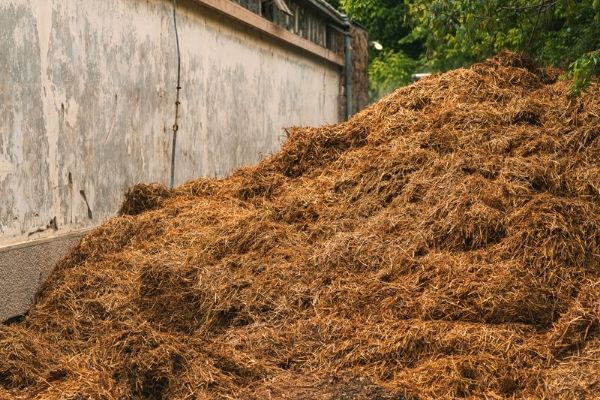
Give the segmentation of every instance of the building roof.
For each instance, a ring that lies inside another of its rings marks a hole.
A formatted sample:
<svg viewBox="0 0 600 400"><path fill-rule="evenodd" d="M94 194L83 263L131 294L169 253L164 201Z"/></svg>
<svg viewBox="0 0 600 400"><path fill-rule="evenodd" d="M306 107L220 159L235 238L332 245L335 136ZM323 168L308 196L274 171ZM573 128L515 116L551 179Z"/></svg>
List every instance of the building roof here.
<svg viewBox="0 0 600 400"><path fill-rule="evenodd" d="M348 16L344 14L339 11L325 0L304 0L305 2L310 4L332 19L335 22L340 25L347 27L350 25L349 18Z"/></svg>

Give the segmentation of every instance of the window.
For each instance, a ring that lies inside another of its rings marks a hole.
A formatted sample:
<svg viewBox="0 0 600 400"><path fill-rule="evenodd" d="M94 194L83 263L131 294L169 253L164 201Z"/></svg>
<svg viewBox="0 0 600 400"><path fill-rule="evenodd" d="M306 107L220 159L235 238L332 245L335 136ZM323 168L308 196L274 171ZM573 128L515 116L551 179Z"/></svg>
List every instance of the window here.
<svg viewBox="0 0 600 400"><path fill-rule="evenodd" d="M325 47L337 54L342 56L344 53L344 34L334 27L329 24L326 28L326 45Z"/></svg>
<svg viewBox="0 0 600 400"><path fill-rule="evenodd" d="M302 0L232 0L242 6L258 14L291 32L339 54L343 54L343 35L339 30L328 24L324 18L306 7Z"/></svg>
<svg viewBox="0 0 600 400"><path fill-rule="evenodd" d="M260 12L260 1L262 0L232 0L235 2L255 13L259 14Z"/></svg>

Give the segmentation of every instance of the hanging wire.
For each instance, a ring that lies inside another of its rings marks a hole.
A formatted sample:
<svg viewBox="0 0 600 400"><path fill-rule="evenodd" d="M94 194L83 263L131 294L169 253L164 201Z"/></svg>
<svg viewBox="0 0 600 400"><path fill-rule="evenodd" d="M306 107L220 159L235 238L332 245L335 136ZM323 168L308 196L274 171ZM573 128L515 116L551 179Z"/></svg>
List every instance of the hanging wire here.
<svg viewBox="0 0 600 400"><path fill-rule="evenodd" d="M177 7L177 0L173 0L173 19L176 43L177 55L177 84L176 91L175 114L175 120L172 128L173 132L171 159L171 175L170 184L171 190L174 186L175 174L175 158L177 135L179 128L178 123L180 99L181 81L181 59L179 39L177 24L177 17L176 13Z"/></svg>

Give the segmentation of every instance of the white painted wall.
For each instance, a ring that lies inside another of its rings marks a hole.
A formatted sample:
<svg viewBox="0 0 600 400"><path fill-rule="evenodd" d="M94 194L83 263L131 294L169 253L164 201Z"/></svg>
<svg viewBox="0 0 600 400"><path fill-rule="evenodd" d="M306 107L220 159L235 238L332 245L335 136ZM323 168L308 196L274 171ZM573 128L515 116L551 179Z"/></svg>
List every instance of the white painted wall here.
<svg viewBox="0 0 600 400"><path fill-rule="evenodd" d="M138 181L169 183L170 150L175 98L176 61L171 2L165 0L0 0L0 245L52 236L97 224L115 213L127 188ZM334 64L295 51L283 42L267 38L220 15L192 3L180 0L178 19L182 52L182 81L180 130L178 138L176 179L178 183L200 176L223 176L237 167L254 163L264 155L276 151L283 137L282 128L295 125L317 125L337 122L340 68ZM55 216L60 229L28 234L46 226ZM84 190L93 213L90 220L80 190Z"/></svg>

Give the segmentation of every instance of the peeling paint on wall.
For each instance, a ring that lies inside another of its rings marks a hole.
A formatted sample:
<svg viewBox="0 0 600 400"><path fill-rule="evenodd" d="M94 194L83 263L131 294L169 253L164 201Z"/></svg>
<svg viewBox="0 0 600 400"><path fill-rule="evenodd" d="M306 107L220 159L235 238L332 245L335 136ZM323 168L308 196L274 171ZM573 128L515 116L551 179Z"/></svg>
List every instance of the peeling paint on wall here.
<svg viewBox="0 0 600 400"><path fill-rule="evenodd" d="M171 2L164 0L110 0L100 1L56 0L4 0L0 7L0 246L18 241L39 239L98 224L115 213L127 188L140 180L168 184L171 134L175 96L175 56ZM339 66L301 53L190 2L183 1L178 12L182 55L181 127L178 137L176 183L202 176L223 176L239 166L255 163L259 158L277 150L281 142L284 127L338 122Z"/></svg>

